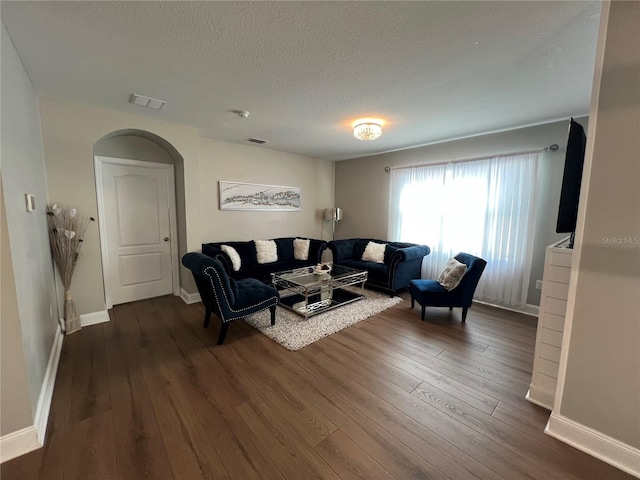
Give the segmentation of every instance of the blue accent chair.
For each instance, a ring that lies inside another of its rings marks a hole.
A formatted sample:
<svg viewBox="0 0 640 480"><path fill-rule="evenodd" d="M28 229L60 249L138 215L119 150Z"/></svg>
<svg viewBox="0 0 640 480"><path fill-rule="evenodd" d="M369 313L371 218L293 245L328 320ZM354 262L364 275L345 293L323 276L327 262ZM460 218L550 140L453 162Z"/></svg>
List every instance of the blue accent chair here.
<svg viewBox="0 0 640 480"><path fill-rule="evenodd" d="M421 279L411 280L409 286L409 290L411 297L411 308L413 309L416 301L422 306L421 319L425 320L425 306L443 307L447 307L451 310L455 307L462 307L462 322L466 322L467 311L471 306L474 293L483 272L487 263L484 259L465 253L458 253L454 258L467 266L466 272L458 286L449 292L444 288L435 280L425 280Z"/></svg>
<svg viewBox="0 0 640 480"><path fill-rule="evenodd" d="M279 294L276 289L255 279L249 278L236 281L228 276L224 267L220 262L206 255L199 253L188 253L182 257L182 264L191 270L205 309L204 329L208 327L213 312L222 322L217 344L221 345L224 341L231 321L248 316L269 308L271 315L271 325L275 325L275 314L276 306L279 302Z"/></svg>

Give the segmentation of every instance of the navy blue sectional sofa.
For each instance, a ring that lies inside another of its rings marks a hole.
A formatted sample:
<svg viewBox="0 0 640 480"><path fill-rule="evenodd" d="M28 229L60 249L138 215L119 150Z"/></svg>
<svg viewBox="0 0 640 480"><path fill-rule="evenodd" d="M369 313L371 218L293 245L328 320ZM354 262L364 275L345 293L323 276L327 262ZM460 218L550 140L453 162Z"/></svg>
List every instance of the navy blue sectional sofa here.
<svg viewBox="0 0 640 480"><path fill-rule="evenodd" d="M333 255L333 263L357 269L368 271L368 279L365 285L374 289L383 291L392 295L401 289L408 287L410 280L421 278L421 267L423 258L430 253L430 248L426 245L398 242L388 242L383 240L357 238L336 240L327 243ZM384 263L379 263L362 260L362 256L369 241L386 244L384 255Z"/></svg>
<svg viewBox="0 0 640 480"><path fill-rule="evenodd" d="M327 242L323 240L310 239L308 260L295 260L294 255L293 239L302 237L284 237L280 238L270 239L275 241L277 248L277 261L263 264L258 263L255 242L251 241L235 241L208 243L202 244L202 253L218 260L225 268L229 276L236 280L247 278L254 278L266 283L271 283L271 273L307 266L313 266L321 262L322 255L327 247ZM223 244L234 248L239 254L241 261L241 266L238 271L234 271L230 257L220 248Z"/></svg>

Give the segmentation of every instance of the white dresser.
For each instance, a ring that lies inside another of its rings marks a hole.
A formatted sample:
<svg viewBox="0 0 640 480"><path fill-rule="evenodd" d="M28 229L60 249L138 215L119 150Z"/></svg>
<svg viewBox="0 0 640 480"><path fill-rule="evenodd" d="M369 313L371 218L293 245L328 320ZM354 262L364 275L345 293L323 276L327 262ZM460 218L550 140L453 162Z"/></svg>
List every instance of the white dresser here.
<svg viewBox="0 0 640 480"><path fill-rule="evenodd" d="M568 239L546 248L542 291L537 330L532 379L529 390L526 396L527 400L552 411L554 401L566 311L572 256L573 250L561 246L568 244Z"/></svg>

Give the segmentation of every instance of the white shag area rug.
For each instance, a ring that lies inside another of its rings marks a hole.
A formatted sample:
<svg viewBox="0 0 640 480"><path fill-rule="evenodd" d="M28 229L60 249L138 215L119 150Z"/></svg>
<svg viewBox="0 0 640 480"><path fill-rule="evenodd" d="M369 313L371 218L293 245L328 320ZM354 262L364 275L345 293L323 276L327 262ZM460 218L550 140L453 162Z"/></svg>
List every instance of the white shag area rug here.
<svg viewBox="0 0 640 480"><path fill-rule="evenodd" d="M271 327L269 310L265 310L244 319L246 323L289 350L293 351L297 350L380 312L402 301L400 297L391 297L387 295L369 290L365 290L365 298L311 317L308 320L278 305L276 313L276 324Z"/></svg>

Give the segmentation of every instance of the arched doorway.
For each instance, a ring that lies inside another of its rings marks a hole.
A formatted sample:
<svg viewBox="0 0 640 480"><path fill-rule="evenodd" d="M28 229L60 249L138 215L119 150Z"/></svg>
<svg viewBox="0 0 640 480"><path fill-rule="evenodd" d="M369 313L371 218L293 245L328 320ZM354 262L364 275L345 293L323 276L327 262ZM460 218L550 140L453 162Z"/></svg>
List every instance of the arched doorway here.
<svg viewBox="0 0 640 480"><path fill-rule="evenodd" d="M182 157L167 141L149 132L138 130L121 130L105 136L94 145L94 160L106 307L110 308L117 304L168 294L180 295L179 258L181 239L185 239L184 224L184 182Z"/></svg>

